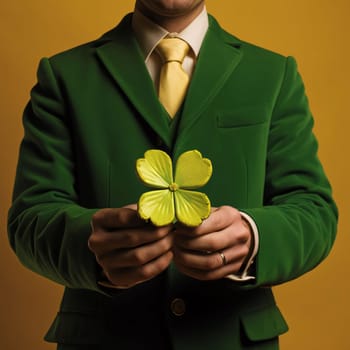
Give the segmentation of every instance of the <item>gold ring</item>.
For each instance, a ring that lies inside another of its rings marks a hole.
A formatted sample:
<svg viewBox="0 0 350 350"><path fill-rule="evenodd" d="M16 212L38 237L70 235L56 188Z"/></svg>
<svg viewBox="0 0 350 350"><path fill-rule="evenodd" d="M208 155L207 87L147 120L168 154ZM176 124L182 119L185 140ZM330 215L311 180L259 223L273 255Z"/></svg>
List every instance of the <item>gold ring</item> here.
<svg viewBox="0 0 350 350"><path fill-rule="evenodd" d="M223 252L218 252L218 253L220 256L221 257L223 266L224 266L228 263L227 262L225 255L224 256Z"/></svg>

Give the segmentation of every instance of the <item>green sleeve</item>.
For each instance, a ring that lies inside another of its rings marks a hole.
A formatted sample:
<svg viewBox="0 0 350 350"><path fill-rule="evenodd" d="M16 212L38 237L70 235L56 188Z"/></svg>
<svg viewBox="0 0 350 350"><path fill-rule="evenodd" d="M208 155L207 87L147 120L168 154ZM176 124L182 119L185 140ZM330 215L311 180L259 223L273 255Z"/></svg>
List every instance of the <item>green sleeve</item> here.
<svg viewBox="0 0 350 350"><path fill-rule="evenodd" d="M317 155L317 142L312 132L313 120L309 107L302 80L297 70L294 58L287 58L284 78L273 113L269 134L269 140L267 154L265 190L263 207L243 210L255 220L259 233L259 250L256 260L256 285L272 285L281 283L295 278L314 268L328 255L335 238L337 218L337 208L332 198L331 189Z"/></svg>
<svg viewBox="0 0 350 350"><path fill-rule="evenodd" d="M97 283L97 266L94 256L88 249L87 241L91 231L90 224L91 216L97 210L92 208L85 208L79 205L78 196L76 190L74 160L71 131L69 127L69 122L57 80L54 75L48 59L43 59L40 64L38 72L38 82L31 92L31 99L24 112L23 124L25 133L20 149L12 206L9 212L8 229L10 243L22 263L30 269L52 280L71 288L82 288L94 290L99 290Z"/></svg>

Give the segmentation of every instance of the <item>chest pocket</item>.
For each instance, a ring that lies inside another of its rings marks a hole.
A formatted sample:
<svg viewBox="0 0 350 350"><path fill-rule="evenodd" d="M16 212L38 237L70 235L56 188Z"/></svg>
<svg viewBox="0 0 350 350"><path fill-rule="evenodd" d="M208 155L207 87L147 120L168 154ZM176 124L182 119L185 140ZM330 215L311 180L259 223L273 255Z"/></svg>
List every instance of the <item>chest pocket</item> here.
<svg viewBox="0 0 350 350"><path fill-rule="evenodd" d="M220 128L232 128L247 127L262 124L268 123L269 119L269 115L268 108L263 105L261 106L242 106L233 110L228 111L224 111L218 112L217 117L217 126Z"/></svg>

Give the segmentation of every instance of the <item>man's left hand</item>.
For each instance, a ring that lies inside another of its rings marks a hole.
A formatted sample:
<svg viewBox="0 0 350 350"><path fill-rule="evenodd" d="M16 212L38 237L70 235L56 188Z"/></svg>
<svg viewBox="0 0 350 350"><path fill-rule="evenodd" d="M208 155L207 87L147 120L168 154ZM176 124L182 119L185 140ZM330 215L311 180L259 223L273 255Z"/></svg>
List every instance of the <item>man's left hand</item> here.
<svg viewBox="0 0 350 350"><path fill-rule="evenodd" d="M174 237L175 241L173 250L175 263L181 272L193 278L201 280L214 280L226 277L231 274L239 274L243 265L247 263L251 249L251 245L253 241L250 225L244 220L238 210L229 206L223 206L218 208L214 208L211 214L200 226L193 228L178 225L174 233Z"/></svg>

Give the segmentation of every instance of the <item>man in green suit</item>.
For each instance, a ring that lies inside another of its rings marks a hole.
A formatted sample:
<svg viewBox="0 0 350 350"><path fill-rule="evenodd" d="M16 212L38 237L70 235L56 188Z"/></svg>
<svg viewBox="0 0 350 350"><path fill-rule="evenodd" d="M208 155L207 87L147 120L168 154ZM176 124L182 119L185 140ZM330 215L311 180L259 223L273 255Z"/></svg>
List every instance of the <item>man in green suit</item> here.
<svg viewBox="0 0 350 350"><path fill-rule="evenodd" d="M46 340L58 343L58 349L228 349L278 349L278 336L287 331L287 326L275 303L270 287L295 278L312 269L328 255L335 237L337 214L330 187L317 156L317 143L312 133L313 122L302 82L293 58L279 55L247 43L225 32L206 11L204 0L137 0L134 14L127 15L118 26L94 41L41 61L38 71L38 80L24 113L25 134L21 147L12 207L9 213L9 235L11 244L19 258L28 268L66 287L59 313L46 336ZM192 228L179 225L156 227L140 218L135 204L145 189L135 174L135 162L149 149L165 150L174 161L185 151L196 149L213 162L213 176L204 189L213 204L213 212L200 226ZM190 46L182 66L190 80L185 99L175 115L170 116L157 97L162 61L156 45L165 37L178 37Z"/></svg>

